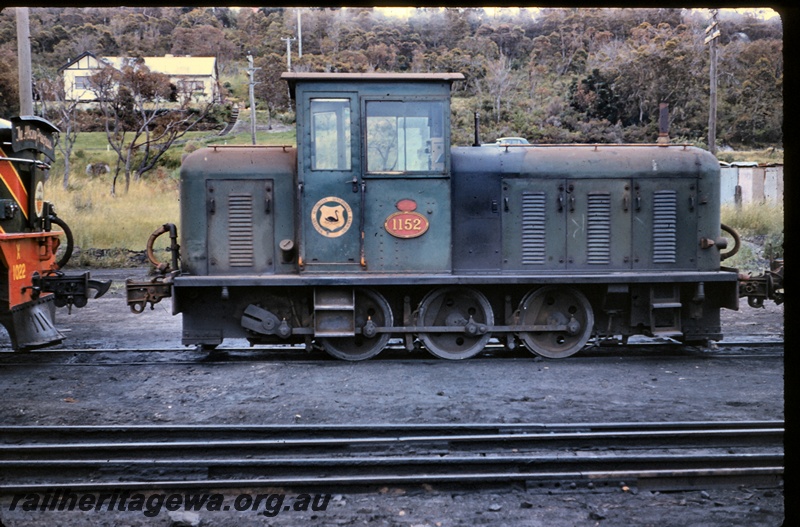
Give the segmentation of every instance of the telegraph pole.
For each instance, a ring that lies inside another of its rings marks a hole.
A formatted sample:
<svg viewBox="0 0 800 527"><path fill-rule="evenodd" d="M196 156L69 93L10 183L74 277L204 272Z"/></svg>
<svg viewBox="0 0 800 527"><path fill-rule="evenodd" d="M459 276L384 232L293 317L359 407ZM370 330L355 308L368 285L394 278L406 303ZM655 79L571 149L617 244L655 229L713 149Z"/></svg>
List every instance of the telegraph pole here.
<svg viewBox="0 0 800 527"><path fill-rule="evenodd" d="M19 83L20 115L33 115L32 76L30 39L29 12L29 8L25 7L17 7L15 10L16 14L17 30L18 61Z"/></svg>
<svg viewBox="0 0 800 527"><path fill-rule="evenodd" d="M282 38L280 39L286 42L287 50L287 71L291 73L291 42L297 39L295 38Z"/></svg>
<svg viewBox="0 0 800 527"><path fill-rule="evenodd" d="M704 43L710 45L710 95L709 124L708 141L709 151L716 156L716 136L717 114L717 41L720 36L720 31L718 25L718 10L713 8L711 22L705 30L706 36Z"/></svg>
<svg viewBox="0 0 800 527"><path fill-rule="evenodd" d="M254 73L261 68L255 68L254 65L253 56L248 53L247 57L249 65L248 70L250 80L249 85L249 96L251 112L251 132L252 144L256 145L256 112L254 92L255 81L254 80Z"/></svg>

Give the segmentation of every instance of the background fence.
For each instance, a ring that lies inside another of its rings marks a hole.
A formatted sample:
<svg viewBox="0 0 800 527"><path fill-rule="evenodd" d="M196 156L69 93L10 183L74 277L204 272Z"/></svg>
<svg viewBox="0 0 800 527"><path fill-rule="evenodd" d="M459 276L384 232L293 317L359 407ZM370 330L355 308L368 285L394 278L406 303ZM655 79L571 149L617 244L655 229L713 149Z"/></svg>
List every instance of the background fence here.
<svg viewBox="0 0 800 527"><path fill-rule="evenodd" d="M736 204L765 203L778 205L783 203L784 196L783 165L761 165L741 163L721 166L721 204Z"/></svg>

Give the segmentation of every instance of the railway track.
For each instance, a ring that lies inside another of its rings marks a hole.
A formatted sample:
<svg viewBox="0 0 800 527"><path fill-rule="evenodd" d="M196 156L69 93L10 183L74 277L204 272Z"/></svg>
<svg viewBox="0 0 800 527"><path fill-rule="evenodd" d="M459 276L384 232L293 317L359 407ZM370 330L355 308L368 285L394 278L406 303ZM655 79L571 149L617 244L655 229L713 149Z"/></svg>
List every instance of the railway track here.
<svg viewBox="0 0 800 527"><path fill-rule="evenodd" d="M213 353L180 347L165 349L120 348L98 349L44 349L26 353L0 353L0 365L23 365L52 364L76 366L88 366L100 364L138 365L155 364L188 364L245 361L331 361L330 357L322 350L308 352L301 346L274 346L270 347L227 347ZM628 358L649 357L756 358L784 358L784 343L782 339L756 337L717 342L710 348L687 346L668 340L642 339L624 345L609 343L589 347L576 356L570 357L569 361L622 356ZM489 343L482 354L473 359L494 358L530 360L537 358L525 349L507 350L502 345ZM389 346L377 360L438 360L423 350L410 352L399 346Z"/></svg>
<svg viewBox="0 0 800 527"><path fill-rule="evenodd" d="M746 484L772 487L781 485L783 474L783 421L748 421L738 422L603 423L563 424L522 423L518 424L287 425L219 426L9 426L0 428L0 492L41 491L58 486L73 489L125 489L368 486L392 484L524 484L529 488L566 489L628 486L663 490Z"/></svg>

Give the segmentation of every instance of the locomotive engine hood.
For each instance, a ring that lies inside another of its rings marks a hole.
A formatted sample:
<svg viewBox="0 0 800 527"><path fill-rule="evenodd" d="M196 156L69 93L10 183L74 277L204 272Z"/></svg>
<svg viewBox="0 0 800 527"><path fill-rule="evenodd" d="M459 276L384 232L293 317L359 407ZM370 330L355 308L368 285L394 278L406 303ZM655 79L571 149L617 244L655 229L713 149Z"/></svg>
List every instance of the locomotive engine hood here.
<svg viewBox="0 0 800 527"><path fill-rule="evenodd" d="M718 177L720 172L719 163L712 154L699 148L685 145L607 145L582 144L578 145L513 145L483 148L456 147L452 149L454 171L458 173L481 172L500 172L508 175L515 174L524 177L549 178L605 178L612 176L618 178L686 176L693 173L696 177Z"/></svg>

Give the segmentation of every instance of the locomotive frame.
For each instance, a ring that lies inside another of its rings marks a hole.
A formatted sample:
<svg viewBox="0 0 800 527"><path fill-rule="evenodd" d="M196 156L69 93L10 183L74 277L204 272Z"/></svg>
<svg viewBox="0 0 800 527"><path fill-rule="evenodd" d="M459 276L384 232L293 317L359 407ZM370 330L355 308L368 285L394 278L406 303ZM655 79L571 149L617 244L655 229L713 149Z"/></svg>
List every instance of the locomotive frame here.
<svg viewBox="0 0 800 527"><path fill-rule="evenodd" d="M578 352L593 337L665 336L689 343L721 339L720 308L738 309L740 276L719 264L727 242L720 227L719 164L712 154L688 145L497 145L450 147L450 89L461 74L354 74L284 73L297 109L297 147L210 147L188 155L181 168L181 242L178 246L174 226L163 225L147 244L166 231L173 235L172 266L157 263L163 275L150 282L128 281L128 303L136 313L170 295L175 313L183 313L183 344L213 349L227 338L246 338L253 344L302 344L321 347L339 359L362 360L375 356L395 337L409 350L421 345L442 359L466 359L480 352L492 337L512 348L521 344L538 355L560 359Z"/></svg>

